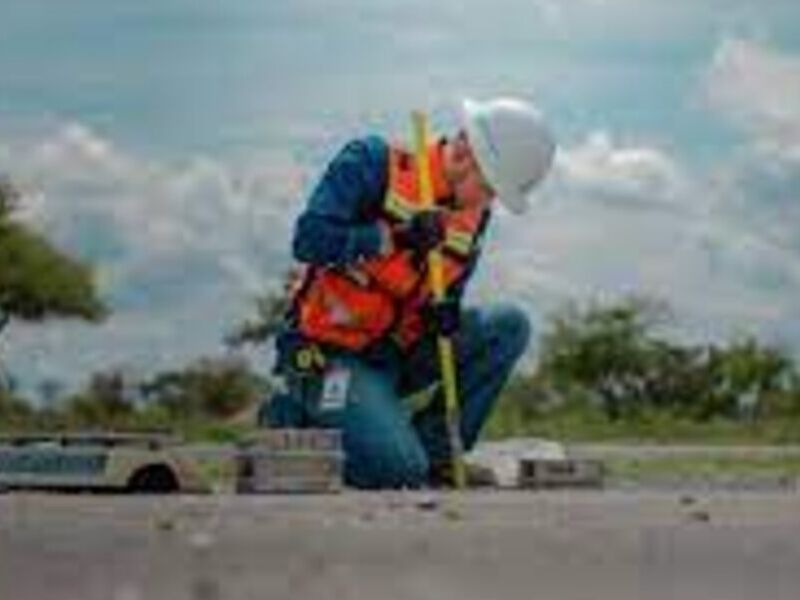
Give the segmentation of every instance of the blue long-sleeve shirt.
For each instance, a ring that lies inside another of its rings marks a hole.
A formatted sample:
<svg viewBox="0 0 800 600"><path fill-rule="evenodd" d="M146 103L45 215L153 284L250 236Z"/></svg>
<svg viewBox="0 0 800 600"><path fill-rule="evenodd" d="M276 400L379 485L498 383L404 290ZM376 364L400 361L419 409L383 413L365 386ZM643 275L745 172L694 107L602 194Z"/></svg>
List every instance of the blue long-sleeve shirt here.
<svg viewBox="0 0 800 600"><path fill-rule="evenodd" d="M295 258L301 262L319 265L343 265L378 254L381 248L381 229L374 217L379 212L388 184L388 145L382 138L375 136L350 141L329 164L325 173L311 194L306 208L296 222L293 240L293 253Z"/></svg>

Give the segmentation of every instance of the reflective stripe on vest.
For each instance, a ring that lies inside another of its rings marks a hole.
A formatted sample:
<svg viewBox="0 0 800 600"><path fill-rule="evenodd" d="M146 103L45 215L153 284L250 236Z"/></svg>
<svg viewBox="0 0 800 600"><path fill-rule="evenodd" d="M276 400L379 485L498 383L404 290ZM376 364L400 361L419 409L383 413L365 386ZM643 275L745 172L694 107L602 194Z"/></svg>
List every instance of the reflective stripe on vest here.
<svg viewBox="0 0 800 600"><path fill-rule="evenodd" d="M311 277L295 300L299 329L307 338L352 350L360 350L389 335L404 348L412 345L425 330L418 312L430 297L426 268L418 266L409 250L397 249L390 253L360 261L344 268L316 267L309 271ZM409 220L422 207L418 192L418 176L413 155L400 148L392 147L389 153L389 179L379 220L389 226ZM443 259L446 286L450 286L460 279L471 256L476 249L476 239L482 225L483 215L481 211L450 210L445 213L445 235ZM435 191L439 191L437 202L445 200L441 195L443 177L439 145L430 149Z"/></svg>

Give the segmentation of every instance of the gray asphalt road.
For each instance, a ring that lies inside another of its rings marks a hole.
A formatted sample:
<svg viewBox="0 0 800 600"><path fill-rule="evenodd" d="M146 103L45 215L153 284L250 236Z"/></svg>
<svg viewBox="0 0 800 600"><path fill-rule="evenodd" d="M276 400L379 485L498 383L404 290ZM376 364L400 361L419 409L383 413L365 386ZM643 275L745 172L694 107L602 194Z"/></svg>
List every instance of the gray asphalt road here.
<svg viewBox="0 0 800 600"><path fill-rule="evenodd" d="M498 599L619 600L739 600L796 600L800 595L800 496L782 493L704 494L590 492L486 493L435 495L424 493L363 494L317 497L210 496L206 497L143 497L8 495L0 498L0 599L55 600L381 599L492 600Z"/></svg>

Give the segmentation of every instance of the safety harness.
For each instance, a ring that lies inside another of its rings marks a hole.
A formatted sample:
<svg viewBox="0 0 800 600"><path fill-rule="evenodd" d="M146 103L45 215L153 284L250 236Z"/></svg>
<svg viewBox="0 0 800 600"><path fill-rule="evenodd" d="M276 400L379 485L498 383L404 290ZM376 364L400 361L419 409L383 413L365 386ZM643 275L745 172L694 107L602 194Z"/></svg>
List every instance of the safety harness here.
<svg viewBox="0 0 800 600"><path fill-rule="evenodd" d="M377 256L345 266L308 266L293 293L292 315L298 331L310 341L358 352L389 338L402 350L410 348L425 332L421 311L432 296L428 282L426 261L421 261L409 249L396 249L386 254ZM479 209L454 209L442 169L442 143L432 146L429 150L437 205L445 209L445 240L442 247L445 283L449 289L464 277L478 247L489 213ZM421 208L415 157L405 149L394 146L389 149L388 186L377 219L390 228L407 221Z"/></svg>

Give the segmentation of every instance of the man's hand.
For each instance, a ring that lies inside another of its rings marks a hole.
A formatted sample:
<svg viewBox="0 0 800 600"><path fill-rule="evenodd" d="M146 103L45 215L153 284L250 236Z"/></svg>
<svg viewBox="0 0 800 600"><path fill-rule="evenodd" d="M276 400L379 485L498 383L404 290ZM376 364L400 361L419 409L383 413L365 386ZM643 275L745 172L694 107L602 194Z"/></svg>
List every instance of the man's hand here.
<svg viewBox="0 0 800 600"><path fill-rule="evenodd" d="M450 337L458 331L460 324L460 319L461 307L458 301L451 299L444 299L444 300L428 304L423 310L423 317L428 328L435 334Z"/></svg>
<svg viewBox="0 0 800 600"><path fill-rule="evenodd" d="M414 214L412 218L394 229L394 242L396 246L414 251L418 258L423 258L432 249L441 244L445 237L445 230L443 214L438 210L423 210Z"/></svg>

